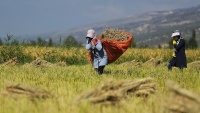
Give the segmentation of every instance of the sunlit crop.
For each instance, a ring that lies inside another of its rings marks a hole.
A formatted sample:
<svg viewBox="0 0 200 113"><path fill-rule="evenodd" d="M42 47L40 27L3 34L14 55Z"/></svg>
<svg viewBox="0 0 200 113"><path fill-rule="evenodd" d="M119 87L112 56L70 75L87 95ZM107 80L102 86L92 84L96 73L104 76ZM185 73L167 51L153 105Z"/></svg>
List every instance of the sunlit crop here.
<svg viewBox="0 0 200 113"><path fill-rule="evenodd" d="M181 71L177 68L173 68L172 72L167 70L166 64L170 59L173 51L169 49L132 49L130 48L115 62L106 66L104 72L100 77L94 70L92 65L87 62L87 51L83 48L72 48L68 49L64 48L48 47L27 47L22 49L24 55L30 59L21 64L11 65L6 65L2 62L0 65L0 113L23 113L21 112L33 113L105 113L170 113L166 107L166 103L168 102L170 95L170 91L166 84L168 80L171 80L195 94L200 98L200 81L199 72L200 66L191 67L190 62L195 62L200 60L200 50L186 50L188 64L188 68L186 68ZM155 92L144 98L133 94L121 99L115 105L109 104L103 105L98 103L94 104L87 101L78 103L75 101L78 96L85 92L88 92L97 88L110 81L115 81L116 83L123 80L126 81L133 81L137 79L142 79L145 78L151 78L155 84ZM9 84L19 84L25 87L26 91L21 89L15 90L11 90L11 85L8 89ZM34 89L47 91L51 96L44 97L45 92L35 96L36 92L41 92ZM33 64L32 62L39 58L43 60L39 59L40 64ZM55 64L62 61L68 65L57 65ZM46 61L46 65L40 65L42 64L42 60ZM162 60L157 65L156 59ZM15 91L20 92L17 95ZM194 106L199 104L190 104ZM153 57L155 60L151 60Z"/></svg>

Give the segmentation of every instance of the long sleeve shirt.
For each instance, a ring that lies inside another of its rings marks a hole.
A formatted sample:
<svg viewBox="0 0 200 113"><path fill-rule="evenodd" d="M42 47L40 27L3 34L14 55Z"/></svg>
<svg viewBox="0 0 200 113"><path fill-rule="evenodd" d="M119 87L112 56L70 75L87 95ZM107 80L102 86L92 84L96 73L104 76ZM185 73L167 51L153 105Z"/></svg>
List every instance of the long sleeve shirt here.
<svg viewBox="0 0 200 113"><path fill-rule="evenodd" d="M104 49L101 41L97 39L93 39L90 43L88 39L86 43L86 48L87 50L91 50L92 53L94 58L93 64L95 68L98 68L99 66L103 66L107 65L108 61L108 57L106 51ZM97 44L95 45L93 41L93 40L97 40Z"/></svg>

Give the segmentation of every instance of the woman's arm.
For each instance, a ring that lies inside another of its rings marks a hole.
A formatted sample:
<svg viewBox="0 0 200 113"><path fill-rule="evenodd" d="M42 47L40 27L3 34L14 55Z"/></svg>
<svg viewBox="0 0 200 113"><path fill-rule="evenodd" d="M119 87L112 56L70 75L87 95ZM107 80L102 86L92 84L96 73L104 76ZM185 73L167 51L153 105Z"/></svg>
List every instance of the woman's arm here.
<svg viewBox="0 0 200 113"><path fill-rule="evenodd" d="M86 48L87 50L91 50L92 46L90 42L91 42L91 40L87 40L86 44Z"/></svg>
<svg viewBox="0 0 200 113"><path fill-rule="evenodd" d="M178 52L179 50L182 46L185 46L185 41L182 39L180 39L180 42L176 45L174 45L174 47Z"/></svg>

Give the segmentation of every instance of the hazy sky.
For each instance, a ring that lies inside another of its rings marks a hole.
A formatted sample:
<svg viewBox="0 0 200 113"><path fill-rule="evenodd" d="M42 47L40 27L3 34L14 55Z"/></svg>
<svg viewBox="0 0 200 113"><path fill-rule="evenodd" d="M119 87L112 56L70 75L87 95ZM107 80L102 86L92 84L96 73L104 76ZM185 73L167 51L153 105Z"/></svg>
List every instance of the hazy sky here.
<svg viewBox="0 0 200 113"><path fill-rule="evenodd" d="M0 37L4 37L8 33L14 35L37 34L56 31L69 29L97 22L101 22L125 17L132 16L146 12L164 10L169 10L181 8L186 8L195 6L200 5L200 0L0 0Z"/></svg>

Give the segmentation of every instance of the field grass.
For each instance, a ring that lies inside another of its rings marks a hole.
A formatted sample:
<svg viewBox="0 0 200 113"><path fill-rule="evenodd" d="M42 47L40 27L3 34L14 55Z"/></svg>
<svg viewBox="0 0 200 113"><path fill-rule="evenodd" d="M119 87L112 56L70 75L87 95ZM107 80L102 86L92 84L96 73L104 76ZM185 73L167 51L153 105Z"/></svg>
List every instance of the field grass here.
<svg viewBox="0 0 200 113"><path fill-rule="evenodd" d="M95 113L161 113L168 113L164 107L169 97L169 93L170 93L166 84L167 80L172 80L186 89L192 92L196 93L200 95L200 73L199 68L193 68L189 67L184 69L182 73L179 69L175 68L170 72L168 71L166 66L166 62L157 66L147 65L137 66L133 66L119 65L127 59L128 62L132 59L127 57L134 53L133 57L137 57L135 52L148 51L148 52L153 54L155 50L156 52L161 54L156 55L158 59L159 57L164 58L161 53L163 50L156 50L148 49L142 50L130 49L117 62L106 66L105 68L105 72L101 77L94 71L92 65L89 64L79 65L55 66L39 67L38 68L25 65L21 65L11 66L0 65L0 94L6 91L6 83L18 83L27 86L47 90L54 96L46 99L37 99L31 100L25 96L22 96L13 98L9 96L0 95L0 113ZM90 104L86 102L80 103L78 104L74 102L75 98L83 92L93 89L109 80L113 80L117 81L124 80L132 80L142 78L146 78L148 77L153 78L156 84L156 93L151 95L146 99L139 98L134 96L124 100L120 101L118 105L114 106L109 105L105 106L97 105ZM199 50L191 50L186 53L194 52L195 54L199 54ZM145 59L147 54L141 54ZM195 56L195 59L199 59L199 56ZM192 54L190 57L194 57ZM166 54L171 54L167 52Z"/></svg>

